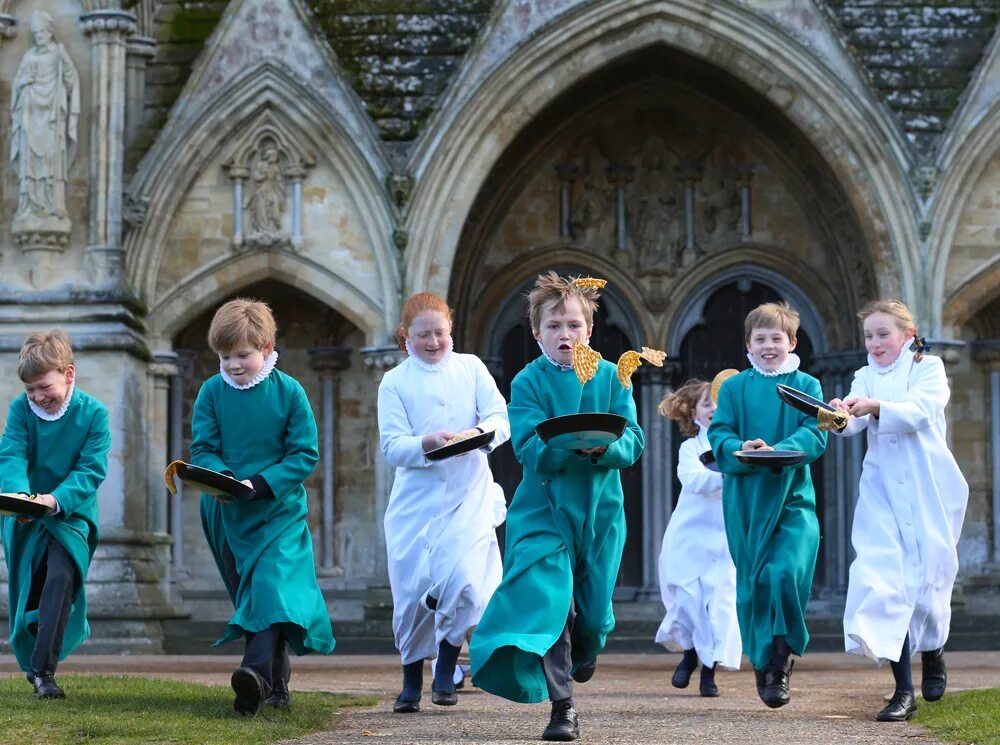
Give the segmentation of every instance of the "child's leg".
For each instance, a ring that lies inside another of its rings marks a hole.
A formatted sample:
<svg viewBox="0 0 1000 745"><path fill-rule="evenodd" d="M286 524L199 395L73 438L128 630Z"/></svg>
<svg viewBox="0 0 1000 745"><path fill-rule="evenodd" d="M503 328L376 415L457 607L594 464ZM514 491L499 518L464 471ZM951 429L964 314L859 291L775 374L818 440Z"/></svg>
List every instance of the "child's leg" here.
<svg viewBox="0 0 1000 745"><path fill-rule="evenodd" d="M541 738L547 741L565 741L574 740L579 736L578 720L573 699L572 656L571 633L575 616L574 608L572 607L561 635L542 658L542 665L552 706L549 722Z"/></svg>
<svg viewBox="0 0 1000 745"><path fill-rule="evenodd" d="M671 681L672 686L678 688L682 689L687 687L691 676L698 665L698 656L696 650L692 648L684 650L683 655L674 672Z"/></svg>
<svg viewBox="0 0 1000 745"><path fill-rule="evenodd" d="M276 648L272 657L271 683L272 683L271 693L265 700L265 704L278 708L288 708L290 701L288 684L290 677L290 663L286 641L283 634L279 633L276 637Z"/></svg>
<svg viewBox="0 0 1000 745"><path fill-rule="evenodd" d="M910 642L908 633L903 642L899 662L890 661L895 683L895 690L889 702L876 716L876 720L890 722L907 721L915 714L917 709L912 679Z"/></svg>
<svg viewBox="0 0 1000 745"><path fill-rule="evenodd" d="M80 585L80 575L71 557L61 544L52 538L49 543L45 560L46 566L44 583L40 595L38 607L38 625L35 648L31 660L31 671L54 674L61 654L64 634L71 610L73 597Z"/></svg>
<svg viewBox="0 0 1000 745"><path fill-rule="evenodd" d="M709 666L703 665L701 669L699 689L699 692L702 697L716 697L720 694L715 681L715 674L716 664Z"/></svg>
<svg viewBox="0 0 1000 745"><path fill-rule="evenodd" d="M440 705L453 705L457 703L457 697L454 679L455 669L461 647L452 645L442 638L439 646L432 689L433 694L432 699L433 703Z"/></svg>
<svg viewBox="0 0 1000 745"><path fill-rule="evenodd" d="M912 679L911 656L911 651L909 639L909 634L907 634L904 639L900 655L899 662L890 661L890 665L894 678L896 691L908 691L913 694L914 690Z"/></svg>
<svg viewBox="0 0 1000 745"><path fill-rule="evenodd" d="M415 713L420 711L420 701L422 692L424 661L423 659L403 665L403 687L393 706L393 712L398 713Z"/></svg>

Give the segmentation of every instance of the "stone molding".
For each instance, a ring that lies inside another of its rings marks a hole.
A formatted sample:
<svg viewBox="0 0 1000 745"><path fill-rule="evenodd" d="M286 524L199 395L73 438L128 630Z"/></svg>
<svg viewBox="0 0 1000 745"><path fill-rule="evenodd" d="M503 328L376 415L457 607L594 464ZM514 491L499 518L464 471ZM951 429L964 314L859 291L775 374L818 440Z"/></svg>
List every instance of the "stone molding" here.
<svg viewBox="0 0 1000 745"><path fill-rule="evenodd" d="M542 109L569 87L613 62L651 45L668 44L695 56L709 59L778 107L826 156L840 183L846 187L866 244L887 264L880 277L901 276L902 298L912 301L917 294L918 239L913 215L916 198L908 178L911 153L899 130L869 90L847 84L819 58L752 8L732 2L714 4L711 17L706 17L701 2L685 1L587 3L537 28L530 44L524 44L524 29L519 30L518 46L502 59L479 60L491 43L488 38L472 51L436 119L428 127L414 152L409 169L418 178L408 222L412 245L422 249L408 254L404 271L409 286L447 294L447 275L439 269L452 263L461 230L478 189L502 153ZM413 218L435 214L434 221Z"/></svg>

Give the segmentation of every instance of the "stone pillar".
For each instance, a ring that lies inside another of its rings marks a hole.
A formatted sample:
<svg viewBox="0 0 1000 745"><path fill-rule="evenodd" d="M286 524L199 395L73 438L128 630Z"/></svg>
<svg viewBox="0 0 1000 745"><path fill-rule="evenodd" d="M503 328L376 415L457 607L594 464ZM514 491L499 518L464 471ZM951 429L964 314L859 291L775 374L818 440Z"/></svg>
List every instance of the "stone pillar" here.
<svg viewBox="0 0 1000 745"><path fill-rule="evenodd" d="M628 247L628 233L627 218L626 185L634 179L634 168L626 164L615 164L608 167L607 172L608 179L615 187L615 247L617 251L626 251Z"/></svg>
<svg viewBox="0 0 1000 745"><path fill-rule="evenodd" d="M974 359L988 371L988 384L989 394L988 399L989 445L988 454L992 479L991 485L992 543L991 559L994 565L1000 566L1000 339L976 342L973 353Z"/></svg>
<svg viewBox="0 0 1000 745"><path fill-rule="evenodd" d="M147 436L146 440L147 488L149 496L147 506L147 529L152 532L168 534L168 496L162 477L163 469L167 464L168 444L168 423L171 410L170 403L171 381L178 376L176 353L162 352L154 355L153 362L147 369L150 382L151 395L146 406Z"/></svg>
<svg viewBox="0 0 1000 745"><path fill-rule="evenodd" d="M739 233L740 239L746 241L752 237L751 202L751 185L754 169L754 165L744 164L735 167L735 179L739 194L740 212Z"/></svg>
<svg viewBox="0 0 1000 745"><path fill-rule="evenodd" d="M554 167L560 186L559 193L559 237L564 238L572 238L571 218L572 214L572 193L573 187L581 172L580 166L575 164L559 164Z"/></svg>
<svg viewBox="0 0 1000 745"><path fill-rule="evenodd" d="M321 446L321 463L323 480L320 567L325 574L342 573L339 546L335 536L336 426L336 373L349 367L352 350L347 347L335 346L309 349L311 367L319 373L322 387Z"/></svg>
<svg viewBox="0 0 1000 745"><path fill-rule="evenodd" d="M394 468L385 462L378 444L378 430L377 423L374 429L376 442L373 460L375 472L374 514L375 532L375 568L365 603L365 616L369 619L391 618L392 610L392 600L388 582L386 548L384 532L384 517L394 477ZM372 373L374 388L379 385L385 373L403 360L405 355L395 344L361 348L361 352L366 366Z"/></svg>
<svg viewBox="0 0 1000 745"><path fill-rule="evenodd" d="M641 599L659 598L658 559L663 536L671 514L673 477L675 466L673 462L672 429L670 421L659 415L657 409L680 365L678 360L667 360L663 368L643 364L632 379L642 390L641 409L638 413L639 423L645 435L645 449L640 462L642 474L643 532L642 538L643 572Z"/></svg>
<svg viewBox="0 0 1000 745"><path fill-rule="evenodd" d="M141 131L140 127L144 105L145 82L147 65L155 57L158 45L155 39L146 36L136 35L127 39L126 56L126 93L125 116L125 146L129 147L135 143Z"/></svg>
<svg viewBox="0 0 1000 745"><path fill-rule="evenodd" d="M91 120L90 215L86 263L92 286L96 288L117 288L123 277L122 225L123 203L126 93L126 64L127 38L135 33L138 21L133 13L115 8L101 8L86 12L80 15L81 28L91 39L93 46L92 69Z"/></svg>
<svg viewBox="0 0 1000 745"><path fill-rule="evenodd" d="M176 481L177 492L171 496L166 490L162 480L161 460L164 465L175 460L187 460L184 445L184 424L185 380L191 378L195 353L186 349L177 349L170 353L163 353L155 357L173 361L170 369L164 371L169 375L167 405L156 417L150 419L150 430L155 429L166 436L165 445L150 455L150 496L155 499L157 494L162 494L165 502L169 506L168 531L171 537L173 574L175 578L181 574L189 577L190 569L185 565L184 526L184 509L185 485L180 480Z"/></svg>

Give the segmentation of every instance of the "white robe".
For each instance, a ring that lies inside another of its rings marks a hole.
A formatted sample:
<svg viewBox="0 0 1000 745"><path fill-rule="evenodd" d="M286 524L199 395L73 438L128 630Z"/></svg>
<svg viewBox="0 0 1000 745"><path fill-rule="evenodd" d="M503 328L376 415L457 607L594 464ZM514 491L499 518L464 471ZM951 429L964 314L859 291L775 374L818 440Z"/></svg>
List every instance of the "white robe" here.
<svg viewBox="0 0 1000 745"><path fill-rule="evenodd" d="M727 544L722 505L722 474L708 469L699 460L700 453L711 449L705 429L699 426L699 433L682 443L679 449L677 473L683 487L664 535L658 564L661 594L666 613L654 640L674 651L695 648L702 664L710 667L716 663L726 669L740 669L742 646L736 611L736 570Z"/></svg>
<svg viewBox="0 0 1000 745"><path fill-rule="evenodd" d="M389 576L393 599L393 631L403 664L435 657L441 639L459 647L470 635L502 577L502 563L494 528L505 520L506 508L502 488L494 481L487 462L487 452L510 439L506 403L484 364L476 356L451 353L434 366L411 356L384 376L377 395L381 450L388 464L397 467L384 522ZM420 441L426 433L444 430L456 433L476 427L496 433L490 447L434 463L426 458ZM437 599L436 613L426 606L427 596Z"/></svg>
<svg viewBox="0 0 1000 745"><path fill-rule="evenodd" d="M852 417L841 435L852 435L868 427L868 449L864 460L851 538L857 556L851 564L844 620L845 651L868 656L880 664L884 660L898 661L905 635L909 632L911 653L943 648L949 633L952 591L958 568L957 548L968 499L968 485L947 445L945 409L950 393L943 363L938 357L928 356L915 363L913 352L904 348L896 363L881 369L872 362L856 372L849 396L880 400L880 417Z"/></svg>

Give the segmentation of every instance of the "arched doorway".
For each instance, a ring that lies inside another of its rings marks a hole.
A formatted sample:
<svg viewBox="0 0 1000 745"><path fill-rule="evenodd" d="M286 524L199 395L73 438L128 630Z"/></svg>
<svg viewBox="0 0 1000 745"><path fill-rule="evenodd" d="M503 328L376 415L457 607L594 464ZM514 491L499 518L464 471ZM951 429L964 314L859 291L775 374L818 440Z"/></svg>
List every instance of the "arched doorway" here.
<svg viewBox="0 0 1000 745"><path fill-rule="evenodd" d="M526 311L525 295L535 283L533 277L520 284L502 303L486 337L487 361L497 380L501 392L509 402L511 384L515 376L531 361L539 355L539 348L532 334ZM644 562L650 558L643 555L643 486L641 469L638 464L621 472L624 495L627 535L618 581L619 595L631 596L643 586ZM595 317L591 345L609 360L616 361L622 352L641 346L633 313L623 299L612 289L605 288ZM521 479L522 470L510 447L496 449L491 455L491 467L497 480L503 487L509 503ZM559 266L554 268L562 274L587 275L594 273L583 268ZM638 411L642 405L642 388L634 385L633 391Z"/></svg>

